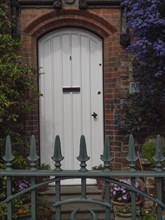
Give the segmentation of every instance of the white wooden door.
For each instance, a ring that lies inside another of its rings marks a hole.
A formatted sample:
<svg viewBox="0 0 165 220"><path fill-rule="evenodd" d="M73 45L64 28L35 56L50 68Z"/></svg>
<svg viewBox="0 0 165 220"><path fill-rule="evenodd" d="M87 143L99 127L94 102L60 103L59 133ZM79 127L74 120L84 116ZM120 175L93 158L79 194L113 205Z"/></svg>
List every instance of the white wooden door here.
<svg viewBox="0 0 165 220"><path fill-rule="evenodd" d="M41 162L50 164L52 168L54 168L54 164L51 158L53 154L55 135L59 135L61 139L62 153L65 158L62 164L62 169L79 169L79 163L76 158L79 154L80 135L85 135L88 155L91 157L87 167L89 169L93 166L100 164L100 156L103 150L103 93L102 44L102 40L93 34L84 30L78 29L72 29L68 28L52 32L41 38L38 43L38 50L40 73L40 91L43 95L40 99L40 144ZM95 112L98 117L91 116Z"/></svg>

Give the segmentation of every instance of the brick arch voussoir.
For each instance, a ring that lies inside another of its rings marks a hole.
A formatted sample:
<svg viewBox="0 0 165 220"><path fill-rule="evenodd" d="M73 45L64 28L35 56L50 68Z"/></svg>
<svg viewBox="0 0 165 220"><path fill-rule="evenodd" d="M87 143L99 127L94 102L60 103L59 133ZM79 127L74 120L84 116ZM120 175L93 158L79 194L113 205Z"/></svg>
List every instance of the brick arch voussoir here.
<svg viewBox="0 0 165 220"><path fill-rule="evenodd" d="M117 31L117 29L107 21L104 19L96 15L86 11L74 10L65 10L61 12L59 11L54 11L44 15L33 21L24 31L26 34L35 36L37 38L52 30L62 27L66 27L68 26L84 28L94 32L104 38L105 37Z"/></svg>
<svg viewBox="0 0 165 220"><path fill-rule="evenodd" d="M69 27L73 27L85 29L97 34L98 35L103 38L109 36L110 32L108 35L107 30L106 30L101 27L97 26L99 25L94 24L89 21L81 21L73 19L62 19L55 22L52 21L47 24L46 24L40 29L35 32L34 32L33 36L37 39L41 37L47 33L53 30L61 28Z"/></svg>

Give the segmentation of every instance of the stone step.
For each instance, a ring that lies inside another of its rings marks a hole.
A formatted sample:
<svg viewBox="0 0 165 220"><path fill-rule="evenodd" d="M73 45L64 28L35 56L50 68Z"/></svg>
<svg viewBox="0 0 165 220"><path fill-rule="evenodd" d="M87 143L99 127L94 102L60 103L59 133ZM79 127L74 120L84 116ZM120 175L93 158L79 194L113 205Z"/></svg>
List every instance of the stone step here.
<svg viewBox="0 0 165 220"><path fill-rule="evenodd" d="M77 204L70 203L72 204L67 204L62 206L61 211L62 215L61 219L64 220L69 220L69 217L73 210L79 209L76 220L90 220L92 219L89 211L87 210L89 209L95 212L98 218L98 220L105 220L105 208L101 206L95 204L87 203L75 203ZM61 186L61 199L62 201L67 199L80 198L81 194L81 186L77 185L69 185L65 186ZM55 209L53 205L55 201L55 188L54 186L50 186L45 192L40 192L39 194L39 198L47 201L54 212L53 217L52 215L52 220L55 220ZM88 185L87 188L87 198L93 198L91 199L101 200L101 195L100 190L98 190L96 185ZM112 215L111 220L113 220L113 214L110 215Z"/></svg>
<svg viewBox="0 0 165 220"><path fill-rule="evenodd" d="M80 194L81 190L81 186L79 185L62 185L61 188L61 195L71 195ZM100 196L100 189L99 191L96 185L87 185L87 193L90 194L97 194L97 195L99 194ZM55 193L55 186L49 186L46 191L42 192L43 191L39 192L41 194L52 195L50 194L54 195Z"/></svg>

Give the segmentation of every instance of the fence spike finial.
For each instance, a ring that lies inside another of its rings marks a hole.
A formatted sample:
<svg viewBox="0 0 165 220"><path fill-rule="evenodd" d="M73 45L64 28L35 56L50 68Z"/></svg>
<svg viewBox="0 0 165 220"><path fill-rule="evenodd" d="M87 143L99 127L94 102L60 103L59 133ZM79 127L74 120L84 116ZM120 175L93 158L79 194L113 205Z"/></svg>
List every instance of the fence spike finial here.
<svg viewBox="0 0 165 220"><path fill-rule="evenodd" d="M85 138L82 134L80 141L80 152L78 157L77 158L81 163L80 162L80 167L81 167L80 171L87 171L86 166L87 166L86 161L87 161L91 158L87 155L86 143Z"/></svg>
<svg viewBox="0 0 165 220"><path fill-rule="evenodd" d="M103 152L103 155L101 155L101 159L104 163L104 169L105 171L109 171L110 169L110 161L113 159L110 154L110 148L109 137L107 136L105 136L105 140Z"/></svg>
<svg viewBox="0 0 165 220"><path fill-rule="evenodd" d="M61 161L65 158L62 156L61 149L61 144L59 135L57 135L55 139L54 151L54 155L51 157L54 162L55 160L55 169L56 171L60 171L62 170L61 167Z"/></svg>
<svg viewBox="0 0 165 220"><path fill-rule="evenodd" d="M152 158L154 159L156 163L155 167L157 171L161 171L162 169L162 163L165 159L164 155L163 157L161 142L161 138L160 135L157 135L156 143L155 156Z"/></svg>
<svg viewBox="0 0 165 220"><path fill-rule="evenodd" d="M3 156L3 158L6 163L6 170L11 170L12 168L12 162L14 159L15 158L12 153L12 149L10 136L8 135L6 138L5 154L5 156Z"/></svg>
<svg viewBox="0 0 165 220"><path fill-rule="evenodd" d="M135 163L138 158L135 152L135 147L133 135L131 135L129 136L129 140L128 151L129 149L128 153L128 157L127 155L126 159L130 164L130 171L136 171L136 165Z"/></svg>
<svg viewBox="0 0 165 220"><path fill-rule="evenodd" d="M30 162L31 170L36 170L37 168L36 167L36 163L39 158L39 157L36 152L36 143L35 136L33 135L31 136L30 145L30 153L28 157L27 158Z"/></svg>

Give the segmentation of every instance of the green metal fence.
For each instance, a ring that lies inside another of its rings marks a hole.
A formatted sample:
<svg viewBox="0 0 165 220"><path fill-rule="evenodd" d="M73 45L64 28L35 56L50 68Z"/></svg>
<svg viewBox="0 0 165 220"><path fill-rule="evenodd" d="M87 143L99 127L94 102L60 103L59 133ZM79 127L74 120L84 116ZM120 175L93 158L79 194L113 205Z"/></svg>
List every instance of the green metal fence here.
<svg viewBox="0 0 165 220"><path fill-rule="evenodd" d="M36 198L37 188L55 181L55 185L54 185L56 193L55 198L54 205L56 209L55 220L61 220L61 207L66 204L75 203L88 203L97 204L105 208L105 220L110 220L111 216L110 214L113 207L111 203L110 192L111 182L126 187L131 193L131 201L132 219L136 220L136 198L137 194L148 199L157 204L157 219L162 220L162 212L165 208L165 204L162 199L163 179L165 176L165 171L162 170L162 163L165 159L163 155L160 140L160 136L157 136L156 150L154 158L155 162L155 170L145 171L137 170L136 167L137 156L136 155L133 136L130 134L128 148L128 155L126 159L129 163L129 170L123 171L111 170L110 165L112 158L110 154L110 149L109 138L106 137L103 151L103 155L100 156L103 163L103 170L99 171L85 169L87 165L86 162L91 158L87 155L85 137L81 135L80 146L80 153L77 158L80 162L80 170L61 170L61 161L65 158L62 156L61 149L60 139L58 135L55 140L54 153L52 159L55 163L55 170L37 170L37 162L39 157L36 153L36 145L34 136L31 137L30 149L30 153L27 158L29 162L30 168L29 170L16 170L12 168L14 157L12 153L10 137L8 136L6 140L6 148L3 160L5 161L6 169L0 169L0 176L7 176L7 193L6 199L0 202L0 205L7 203L7 220L12 220L13 211L12 204L13 199L26 193L31 192L31 220L36 220ZM81 194L79 199L73 199L61 200L61 180L68 179L73 179L76 178L81 178ZM102 179L105 183L105 200L96 200L88 197L86 189L86 179ZM138 189L135 184L137 177L141 178L152 177L156 178L156 196L154 197L149 194L144 190ZM12 178L24 176L31 178L31 183L29 187L15 194L12 193ZM41 183L36 183L36 176L49 176L52 178ZM75 209L70 215L70 220L76 219L76 216L80 209ZM117 181L121 178L130 178L131 185ZM98 220L97 215L94 211L89 209L89 211L92 220Z"/></svg>

